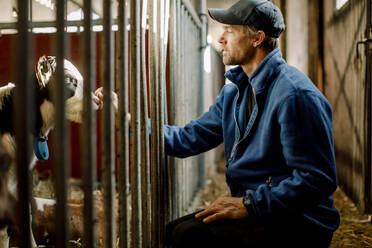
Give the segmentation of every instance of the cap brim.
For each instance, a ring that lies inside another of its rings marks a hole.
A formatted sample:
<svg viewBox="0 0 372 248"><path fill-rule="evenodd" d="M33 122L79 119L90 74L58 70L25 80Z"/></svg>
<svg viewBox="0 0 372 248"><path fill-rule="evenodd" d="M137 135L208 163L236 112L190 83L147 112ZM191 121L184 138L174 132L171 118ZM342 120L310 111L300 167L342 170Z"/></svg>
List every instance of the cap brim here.
<svg viewBox="0 0 372 248"><path fill-rule="evenodd" d="M210 8L208 11L210 17L218 22L225 24L238 25L243 25L242 21L238 18L228 9L219 9Z"/></svg>

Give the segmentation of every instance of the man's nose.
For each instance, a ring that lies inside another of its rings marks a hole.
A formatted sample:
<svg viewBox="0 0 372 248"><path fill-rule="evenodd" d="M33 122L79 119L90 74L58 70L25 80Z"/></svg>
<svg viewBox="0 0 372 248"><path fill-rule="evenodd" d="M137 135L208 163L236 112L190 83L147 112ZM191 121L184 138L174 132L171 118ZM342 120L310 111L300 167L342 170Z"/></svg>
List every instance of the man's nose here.
<svg viewBox="0 0 372 248"><path fill-rule="evenodd" d="M224 34L223 34L219 37L218 42L221 44L225 44L226 42L225 37L224 39Z"/></svg>

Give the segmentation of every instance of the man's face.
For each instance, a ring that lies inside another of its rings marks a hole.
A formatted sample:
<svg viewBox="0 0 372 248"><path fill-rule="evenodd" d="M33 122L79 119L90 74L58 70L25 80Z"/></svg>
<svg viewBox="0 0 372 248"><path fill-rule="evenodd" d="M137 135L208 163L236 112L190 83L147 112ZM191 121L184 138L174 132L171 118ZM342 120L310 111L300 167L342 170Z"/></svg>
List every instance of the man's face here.
<svg viewBox="0 0 372 248"><path fill-rule="evenodd" d="M255 48L253 46L253 38L248 37L245 30L245 27L240 25L224 25L223 29L224 29L222 34L218 41L221 45L223 54L223 63L226 65L242 65L250 63L251 59L252 59L255 52Z"/></svg>

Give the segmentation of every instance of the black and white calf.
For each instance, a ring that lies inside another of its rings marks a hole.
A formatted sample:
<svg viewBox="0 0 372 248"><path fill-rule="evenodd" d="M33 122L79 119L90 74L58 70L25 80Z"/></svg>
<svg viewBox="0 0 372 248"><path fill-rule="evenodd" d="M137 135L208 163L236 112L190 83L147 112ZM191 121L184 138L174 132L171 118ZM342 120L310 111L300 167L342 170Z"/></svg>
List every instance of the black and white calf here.
<svg viewBox="0 0 372 248"><path fill-rule="evenodd" d="M51 99L53 88L57 82L54 75L56 67L56 62L55 57L49 56L42 56L39 60L35 70L35 73L31 82L37 87L35 99L35 103L36 111L33 117L35 129L30 134L33 140L34 155L29 167L30 171L34 166L37 159L44 160L48 159L49 154L46 139L51 129L53 129L55 112ZM13 104L15 103L14 94L15 85L9 82L6 86L0 87L0 132L5 149L9 152L14 162L16 145L15 140L15 132ZM82 117L83 77L73 64L67 60L64 61L65 80L65 84L67 91L65 103L66 105L66 118L71 121L81 123ZM14 163L12 163L8 174L8 189L15 197L17 190L17 180ZM7 227L0 229L0 248L5 248L9 247L9 238L7 234ZM33 247L37 247L35 241L32 234ZM97 109L96 105L93 101L94 108Z"/></svg>

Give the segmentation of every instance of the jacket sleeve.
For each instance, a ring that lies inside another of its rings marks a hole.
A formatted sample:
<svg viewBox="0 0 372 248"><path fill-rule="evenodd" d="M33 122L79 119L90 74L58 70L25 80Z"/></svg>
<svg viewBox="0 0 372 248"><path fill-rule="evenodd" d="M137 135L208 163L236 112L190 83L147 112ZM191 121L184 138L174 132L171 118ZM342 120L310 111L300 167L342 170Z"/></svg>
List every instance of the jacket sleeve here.
<svg viewBox="0 0 372 248"><path fill-rule="evenodd" d="M337 186L337 182L333 143L332 124L332 110L327 100L323 97L312 92L297 92L283 100L277 111L277 119L280 131L280 141L282 148L282 153L286 164L292 172L290 176L273 185L266 183L262 184L255 190L247 190L246 193L252 201L255 214L260 216L261 215L285 211L303 210L313 204L317 205L320 200L323 202L334 192Z"/></svg>
<svg viewBox="0 0 372 248"><path fill-rule="evenodd" d="M209 109L209 111L201 115L198 119L190 121L188 124L183 127L164 125L165 152L169 155L182 158L195 155L211 149L222 143L223 138L222 131L222 115L223 93L223 89L215 101L215 102Z"/></svg>

